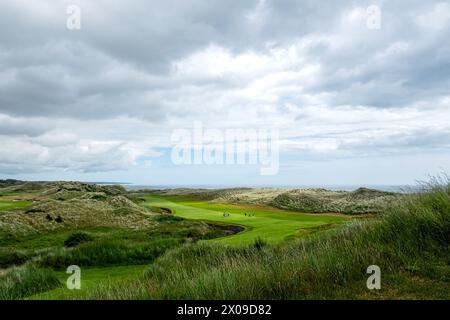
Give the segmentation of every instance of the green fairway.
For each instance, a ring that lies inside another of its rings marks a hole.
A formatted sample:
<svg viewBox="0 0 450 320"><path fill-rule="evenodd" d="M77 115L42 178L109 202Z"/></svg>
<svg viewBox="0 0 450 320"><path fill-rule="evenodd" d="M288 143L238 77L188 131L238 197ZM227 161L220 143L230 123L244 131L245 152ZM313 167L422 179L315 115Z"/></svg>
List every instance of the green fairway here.
<svg viewBox="0 0 450 320"><path fill-rule="evenodd" d="M4 200L0 198L0 211L3 210L8 210L18 208L22 208L28 206L33 202L29 201L22 201Z"/></svg>
<svg viewBox="0 0 450 320"><path fill-rule="evenodd" d="M196 200L184 197L164 197L151 195L146 197L146 205L150 206L170 208L175 215L190 219L196 219L222 223L227 224L234 224L243 226L247 229L239 234L211 240L234 245L239 245L252 243L256 239L261 238L271 243L279 243L299 236L306 235L328 225L340 223L349 219L341 216L321 214L308 214L296 212L292 212L264 206L223 204ZM229 212L231 216L225 217L224 212Z"/></svg>
<svg viewBox="0 0 450 320"><path fill-rule="evenodd" d="M134 279L143 273L147 265L132 265L130 266L120 266L97 268L81 268L81 289L77 290L69 290L66 286L66 282L70 274L68 274L64 271L57 271L57 277L63 285L59 288L38 294L28 298L33 300L72 299L83 296L88 290L91 290L100 285L113 284L122 281Z"/></svg>

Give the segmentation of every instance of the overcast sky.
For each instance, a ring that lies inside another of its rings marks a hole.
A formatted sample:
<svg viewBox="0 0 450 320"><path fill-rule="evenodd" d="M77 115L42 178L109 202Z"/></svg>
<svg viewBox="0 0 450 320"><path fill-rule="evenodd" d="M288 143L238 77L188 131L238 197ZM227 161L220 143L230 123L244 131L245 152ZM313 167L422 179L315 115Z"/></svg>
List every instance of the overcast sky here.
<svg viewBox="0 0 450 320"><path fill-rule="evenodd" d="M283 185L408 184L432 174L450 170L450 4L446 1L400 0L381 1L237 0L169 0L159 1L137 0L77 0L65 1L43 0L0 1L0 178L13 178L47 180L121 181L141 184L198 185ZM225 130L232 128L278 128L280 135L280 168L277 175L261 176L258 166L174 165L170 156L174 142L170 139L174 130L193 127L196 120L208 128ZM81 29L67 29L67 6L76 4L81 10ZM367 10L370 5L379 6L381 14L380 24L373 28L373 11Z"/></svg>

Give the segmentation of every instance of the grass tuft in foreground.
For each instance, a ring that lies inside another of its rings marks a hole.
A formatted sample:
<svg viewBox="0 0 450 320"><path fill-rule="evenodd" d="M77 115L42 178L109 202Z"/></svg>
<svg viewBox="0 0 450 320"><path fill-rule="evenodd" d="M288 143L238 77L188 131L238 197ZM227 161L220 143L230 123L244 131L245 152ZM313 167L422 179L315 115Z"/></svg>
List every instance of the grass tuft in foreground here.
<svg viewBox="0 0 450 320"><path fill-rule="evenodd" d="M0 277L0 300L10 300L23 298L34 294L50 290L62 285L53 271L32 266L26 266L28 267L13 268L5 274Z"/></svg>

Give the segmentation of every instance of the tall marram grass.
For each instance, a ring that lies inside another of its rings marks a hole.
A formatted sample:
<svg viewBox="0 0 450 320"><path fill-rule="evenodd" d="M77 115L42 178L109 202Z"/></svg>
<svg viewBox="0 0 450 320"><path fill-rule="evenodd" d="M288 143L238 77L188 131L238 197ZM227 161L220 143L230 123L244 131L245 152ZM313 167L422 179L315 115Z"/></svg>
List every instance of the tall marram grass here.
<svg viewBox="0 0 450 320"><path fill-rule="evenodd" d="M142 278L137 281L123 284L119 286L109 285L90 292L86 298L101 299L260 299L356 298L362 291L366 292L367 267L374 264L380 267L384 277L393 278L404 272L413 273L417 276L434 277L449 280L448 268L450 252L450 185L447 179L444 183L427 185L422 192L407 197L374 220L354 222L324 237L305 239L292 244L281 246L251 246L243 248L228 247L223 245L204 243L189 245L169 251L154 263ZM436 261L447 263L446 274L436 272Z"/></svg>
<svg viewBox="0 0 450 320"><path fill-rule="evenodd" d="M108 239L84 243L74 248L61 248L41 257L36 262L37 265L44 267L50 267L56 269L64 269L73 264L78 265L81 267L90 266L128 265L133 265L149 263L169 249L181 244L181 240L177 239L158 239L143 243L136 243Z"/></svg>
<svg viewBox="0 0 450 320"><path fill-rule="evenodd" d="M61 284L52 270L39 268L34 266L23 266L25 267L14 268L9 271L0 277L0 300L10 300L23 298L34 294L50 290L61 285Z"/></svg>

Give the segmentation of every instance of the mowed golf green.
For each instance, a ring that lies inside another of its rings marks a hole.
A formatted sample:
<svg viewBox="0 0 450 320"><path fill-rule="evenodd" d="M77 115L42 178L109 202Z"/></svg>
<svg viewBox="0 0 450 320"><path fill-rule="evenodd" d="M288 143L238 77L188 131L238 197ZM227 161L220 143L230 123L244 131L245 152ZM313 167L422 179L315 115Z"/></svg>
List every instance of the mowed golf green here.
<svg viewBox="0 0 450 320"><path fill-rule="evenodd" d="M28 206L33 202L29 201L21 201L3 200L0 196L0 211L5 210L9 210L17 208L22 208Z"/></svg>
<svg viewBox="0 0 450 320"><path fill-rule="evenodd" d="M278 243L298 237L310 234L316 231L349 220L349 218L342 216L322 214L308 214L283 210L265 206L225 204L198 200L179 196L158 196L150 195L145 197L146 201L145 204L149 206L168 208L171 209L174 215L189 219L193 219L217 222L224 224L235 224L245 227L245 230L237 234L216 239L211 240L233 245L245 245L251 243L260 237L270 243ZM225 211L229 213L229 216L224 216Z"/></svg>

